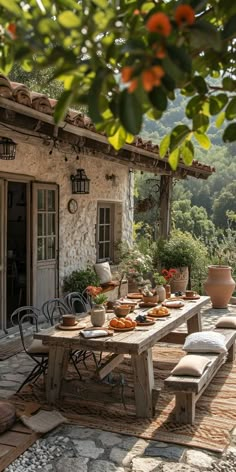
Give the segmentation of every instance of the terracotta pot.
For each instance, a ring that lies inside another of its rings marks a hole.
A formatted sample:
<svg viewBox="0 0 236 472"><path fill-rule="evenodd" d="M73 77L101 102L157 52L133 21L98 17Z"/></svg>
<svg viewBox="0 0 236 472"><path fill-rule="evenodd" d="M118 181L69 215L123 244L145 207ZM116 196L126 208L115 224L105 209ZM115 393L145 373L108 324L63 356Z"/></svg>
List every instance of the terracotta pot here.
<svg viewBox="0 0 236 472"><path fill-rule="evenodd" d="M181 292L185 292L187 287L189 278L189 274L188 267L182 267L178 268L175 268L176 272L170 281L171 288L171 292L173 293L181 291Z"/></svg>
<svg viewBox="0 0 236 472"><path fill-rule="evenodd" d="M149 296L143 295L143 302L146 303L157 303L159 300L159 296L157 295Z"/></svg>
<svg viewBox="0 0 236 472"><path fill-rule="evenodd" d="M204 286L207 295L211 296L212 308L226 308L230 300L231 296L234 291L235 287L235 281L233 280L231 271L232 271L231 267L227 266L213 265L208 267L208 279L205 281Z"/></svg>
<svg viewBox="0 0 236 472"><path fill-rule="evenodd" d="M166 299L169 299L171 296L171 286L168 284L166 284L165 287L166 295Z"/></svg>
<svg viewBox="0 0 236 472"><path fill-rule="evenodd" d="M103 326L106 320L106 310L104 306L105 305L95 305L91 310L91 322L93 326L98 327L99 327Z"/></svg>

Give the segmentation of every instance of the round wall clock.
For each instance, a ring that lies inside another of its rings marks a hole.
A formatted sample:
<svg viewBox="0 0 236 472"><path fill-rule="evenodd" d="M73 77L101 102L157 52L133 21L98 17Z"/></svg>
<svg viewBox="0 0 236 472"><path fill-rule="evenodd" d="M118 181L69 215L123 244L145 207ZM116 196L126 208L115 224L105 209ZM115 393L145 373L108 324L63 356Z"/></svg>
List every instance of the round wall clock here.
<svg viewBox="0 0 236 472"><path fill-rule="evenodd" d="M76 200L74 199L70 199L68 203L68 211L72 214L76 213L76 212L78 209L78 204Z"/></svg>

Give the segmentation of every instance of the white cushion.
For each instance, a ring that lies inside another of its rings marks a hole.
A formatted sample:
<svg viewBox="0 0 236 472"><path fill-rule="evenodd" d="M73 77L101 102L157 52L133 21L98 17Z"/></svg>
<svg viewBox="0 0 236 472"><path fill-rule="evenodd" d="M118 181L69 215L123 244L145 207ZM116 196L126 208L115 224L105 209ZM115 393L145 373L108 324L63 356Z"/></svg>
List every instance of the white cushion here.
<svg viewBox="0 0 236 472"><path fill-rule="evenodd" d="M202 355L193 355L189 354L191 355L187 355L180 359L180 360L173 370L171 372L172 375L184 375L196 377L200 377L204 371L211 361L209 358L201 356Z"/></svg>
<svg viewBox="0 0 236 472"><path fill-rule="evenodd" d="M43 344L41 340L34 339L33 341L27 349L27 353L28 352L32 354L45 354L49 353L49 347L47 344Z"/></svg>
<svg viewBox="0 0 236 472"><path fill-rule="evenodd" d="M216 323L216 327L227 328L232 328L236 329L236 316L221 316Z"/></svg>
<svg viewBox="0 0 236 472"><path fill-rule="evenodd" d="M220 333L209 331L205 331L203 332L199 332L193 333L187 336L184 344L183 349L187 352L205 352L226 353L227 349L225 345L225 336Z"/></svg>
<svg viewBox="0 0 236 472"><path fill-rule="evenodd" d="M109 263L107 262L103 262L105 263L99 263L94 265L95 271L99 278L100 282L100 284L105 284L112 281L112 276Z"/></svg>

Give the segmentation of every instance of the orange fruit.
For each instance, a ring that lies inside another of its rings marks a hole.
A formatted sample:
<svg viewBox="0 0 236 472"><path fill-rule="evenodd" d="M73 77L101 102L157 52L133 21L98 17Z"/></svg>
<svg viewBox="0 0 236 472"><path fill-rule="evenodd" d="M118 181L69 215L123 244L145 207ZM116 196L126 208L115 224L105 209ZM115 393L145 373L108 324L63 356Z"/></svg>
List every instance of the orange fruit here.
<svg viewBox="0 0 236 472"><path fill-rule="evenodd" d="M120 320L118 320L117 323L116 327L121 329L124 328L125 328L125 323Z"/></svg>
<svg viewBox="0 0 236 472"><path fill-rule="evenodd" d="M117 318L114 318L110 320L110 326L112 327L116 327L117 326L117 322L118 322Z"/></svg>
<svg viewBox="0 0 236 472"><path fill-rule="evenodd" d="M136 321L132 321L132 327L136 327L137 326L137 322Z"/></svg>
<svg viewBox="0 0 236 472"><path fill-rule="evenodd" d="M132 320L130 320L126 319L125 322L125 327L128 328L132 327Z"/></svg>

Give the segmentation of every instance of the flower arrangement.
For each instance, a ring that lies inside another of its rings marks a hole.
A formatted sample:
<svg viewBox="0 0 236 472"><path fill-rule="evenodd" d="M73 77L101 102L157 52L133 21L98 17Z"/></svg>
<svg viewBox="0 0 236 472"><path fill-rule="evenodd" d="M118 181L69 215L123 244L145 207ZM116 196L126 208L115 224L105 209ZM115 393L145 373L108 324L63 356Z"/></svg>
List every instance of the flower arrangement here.
<svg viewBox="0 0 236 472"><path fill-rule="evenodd" d="M119 266L120 270L126 273L128 278L137 278L142 276L150 270L152 266L152 259L149 255L145 255L140 252L138 248L127 248L121 255L121 262Z"/></svg>
<svg viewBox="0 0 236 472"><path fill-rule="evenodd" d="M91 297L93 303L98 305L102 305L103 304L107 301L107 297L106 295L102 293L102 287L90 286L89 285L86 289L86 293Z"/></svg>
<svg viewBox="0 0 236 472"><path fill-rule="evenodd" d="M168 269L163 269L162 272L162 274L167 284L171 279L175 274L176 274L177 270L172 268L173 269L166 270Z"/></svg>

